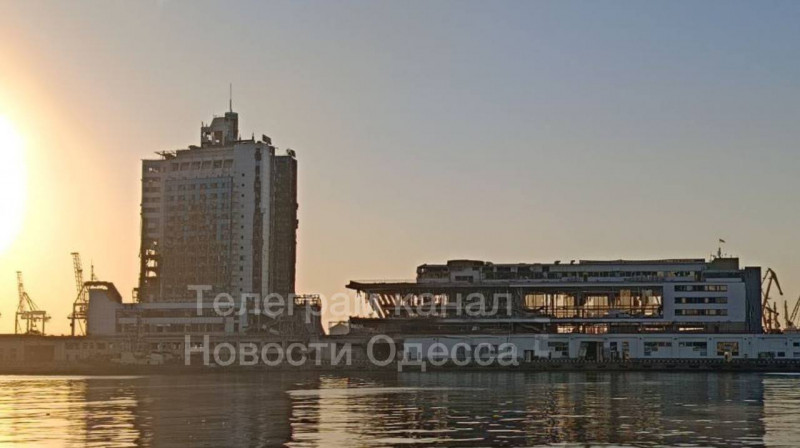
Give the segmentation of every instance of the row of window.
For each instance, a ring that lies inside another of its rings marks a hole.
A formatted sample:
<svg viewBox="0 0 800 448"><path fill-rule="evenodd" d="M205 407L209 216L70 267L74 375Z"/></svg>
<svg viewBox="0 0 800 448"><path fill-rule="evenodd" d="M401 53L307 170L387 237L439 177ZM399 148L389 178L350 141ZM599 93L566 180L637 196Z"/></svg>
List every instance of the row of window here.
<svg viewBox="0 0 800 448"><path fill-rule="evenodd" d="M727 285L675 285L675 291L678 292L725 292L729 289Z"/></svg>
<svg viewBox="0 0 800 448"><path fill-rule="evenodd" d="M228 210L223 209L216 212L207 211L203 214L205 219L211 219L228 220L233 219L236 223L238 220L234 214L228 213ZM166 217L166 221L173 222L182 222L188 220L185 215L170 215ZM185 206L177 205L178 206L170 206L170 210L173 210L173 207L175 207L180 210L183 210ZM240 215L243 220L245 217L245 215Z"/></svg>
<svg viewBox="0 0 800 448"><path fill-rule="evenodd" d="M224 200L228 199L228 193L223 193L219 194L215 193L207 194L197 194L199 195L192 194L188 196L191 201L193 201L197 199L201 200L212 199L214 200L219 198ZM185 201L188 195L178 195L177 200L181 201ZM167 196L168 201L175 201L176 197L172 195ZM153 202L157 202L160 198L152 198Z"/></svg>
<svg viewBox="0 0 800 448"><path fill-rule="evenodd" d="M726 309L675 309L675 316L728 316L728 310Z"/></svg>
<svg viewBox="0 0 800 448"><path fill-rule="evenodd" d="M116 329L118 333L128 334L141 332L148 333L197 333L201 332L216 333L221 333L225 332L225 324L143 324L138 327L133 324L117 324Z"/></svg>
<svg viewBox="0 0 800 448"><path fill-rule="evenodd" d="M209 189L226 188L231 184L226 181L221 181L219 182L215 182L195 184L195 183L184 184L180 184L176 186L176 190L179 191L194 190L198 189L202 190ZM166 191L173 191L173 186L171 185L166 185Z"/></svg>
<svg viewBox="0 0 800 448"><path fill-rule="evenodd" d="M485 268L482 270L483 276L487 280L524 279L572 279L607 278L640 278L656 280L661 279L681 278L682 279L695 277L695 272L687 271L668 272L652 271L609 271L587 272L558 272L536 271L526 268L517 268L516 272L508 268L496 268L496 270L490 270L493 268ZM446 278L449 273L445 271L440 272L434 271L429 272L420 272L420 278L436 279L434 278Z"/></svg>
<svg viewBox="0 0 800 448"><path fill-rule="evenodd" d="M92 349L104 350L108 347L105 342L99 342L95 343L91 342L85 342L81 343L75 342L65 342L65 349L69 350L88 349ZM113 343L110 348L114 349L113 348Z"/></svg>
<svg viewBox="0 0 800 448"><path fill-rule="evenodd" d="M227 211L231 207L231 203L227 201L218 200L210 203L203 203L201 202L198 204L190 202L187 206L186 202L168 205L166 208L167 211L175 213L179 212L202 211L206 215L210 216L211 210L215 209L219 212Z"/></svg>
<svg viewBox="0 0 800 448"><path fill-rule="evenodd" d="M675 297L675 304L728 304L728 297Z"/></svg>
<svg viewBox="0 0 800 448"><path fill-rule="evenodd" d="M233 164L233 159L227 159L225 160L216 160L212 161L210 160L178 163L171 163L171 171L183 171L191 169L193 170L202 169L207 169L230 168Z"/></svg>
<svg viewBox="0 0 800 448"><path fill-rule="evenodd" d="M644 356L651 356L653 352L657 352L662 348L672 348L672 343L668 341L655 341L651 342L644 342Z"/></svg>
<svg viewBox="0 0 800 448"><path fill-rule="evenodd" d="M725 356L726 352L733 356L739 356L739 342L717 342L716 351L716 356ZM658 341L654 342L644 342L644 356L650 356L661 348L668 348L672 347L672 343L668 341ZM706 356L708 347L707 342L695 341L690 341L686 342L680 342L678 347L687 348L691 348L695 351L699 351L701 356Z"/></svg>
<svg viewBox="0 0 800 448"><path fill-rule="evenodd" d="M739 341L716 341L716 356L724 356L728 354L732 356L739 356L740 352ZM643 345L645 356L651 356L661 350L667 350L673 347L673 341L645 341ZM682 341L677 343L679 348L690 349L696 352L701 356L707 356L709 343L705 341ZM550 341L547 346L551 352L561 352L562 356L568 356L568 343L559 341ZM758 358L782 358L786 356L786 352L759 352ZM618 346L616 341L610 343L611 350L617 350ZM628 351L628 343L623 341L623 347L624 351ZM793 357L800 357L800 352L793 352ZM793 346L798 347L800 343L794 341Z"/></svg>
<svg viewBox="0 0 800 448"><path fill-rule="evenodd" d="M707 350L707 342L699 341L687 341L685 342L681 342L679 343L679 347L690 348L692 348L696 350L701 349L705 350L706 348Z"/></svg>

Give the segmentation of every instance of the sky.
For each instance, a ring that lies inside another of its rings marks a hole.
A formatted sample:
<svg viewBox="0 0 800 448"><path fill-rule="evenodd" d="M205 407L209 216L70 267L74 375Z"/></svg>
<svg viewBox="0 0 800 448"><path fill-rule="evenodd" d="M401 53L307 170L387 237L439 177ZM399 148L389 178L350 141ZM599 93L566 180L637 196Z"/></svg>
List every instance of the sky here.
<svg viewBox="0 0 800 448"><path fill-rule="evenodd" d="M2 155L5 161L0 201L0 332L12 332L17 299L15 271L22 270L28 295L51 314L49 333L66 333L75 290L70 252L79 251L86 266L93 262L99 279L113 281L128 301L138 278L140 160L199 142L199 124L227 110L229 82L242 136L268 134L281 149L294 148L299 162L298 292L327 295L344 292L348 279L413 279L416 265L462 258L517 262L587 259L708 257L725 238L724 251L741 258L743 264L774 268L792 305L800 293L800 210L797 205L800 188L800 2L476 1L392 2L18 1L0 1L0 132L5 122L19 140L20 151Z"/></svg>

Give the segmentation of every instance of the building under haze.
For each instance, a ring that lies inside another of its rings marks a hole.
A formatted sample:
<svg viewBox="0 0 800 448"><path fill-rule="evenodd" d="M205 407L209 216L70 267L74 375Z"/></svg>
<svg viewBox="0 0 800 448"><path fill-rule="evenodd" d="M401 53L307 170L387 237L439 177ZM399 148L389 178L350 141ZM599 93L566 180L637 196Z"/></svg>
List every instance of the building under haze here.
<svg viewBox="0 0 800 448"><path fill-rule="evenodd" d="M186 149L159 153L160 159L142 161L141 244L140 254L141 265L137 300L144 302L178 301L195 297L195 292L188 289L188 285L210 285L215 293L256 293L265 296L271 293L294 294L295 280L297 214L297 163L293 150L279 156L269 137L242 139L239 134L237 113L232 110L202 126L200 146L191 145Z"/></svg>
<svg viewBox="0 0 800 448"><path fill-rule="evenodd" d="M358 324L386 328L398 324L415 323L403 331L445 331L456 333L475 330L484 326L492 330L503 329L505 333L601 334L618 333L762 333L761 272L759 267L739 267L739 258L717 258L708 261L701 259L621 260L574 260L569 263L522 263L502 264L473 260L451 260L444 264L425 264L418 267L416 282L354 281L347 286L362 294L375 312L375 317L354 319ZM472 317L466 310L470 305L470 293L476 301L485 302L486 309L496 311L489 320L485 312ZM423 325L428 319L421 319L420 311L430 312L432 308L440 313L435 327ZM425 303L421 311L408 304Z"/></svg>

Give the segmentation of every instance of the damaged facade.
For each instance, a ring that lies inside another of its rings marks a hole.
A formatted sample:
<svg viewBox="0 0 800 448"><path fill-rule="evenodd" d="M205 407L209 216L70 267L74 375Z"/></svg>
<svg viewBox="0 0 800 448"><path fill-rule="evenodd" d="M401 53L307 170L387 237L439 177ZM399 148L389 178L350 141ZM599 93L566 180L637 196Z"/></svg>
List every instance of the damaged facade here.
<svg viewBox="0 0 800 448"><path fill-rule="evenodd" d="M297 163L293 150L278 155L269 137L240 139L238 125L238 114L231 111L201 127L201 144L177 151L160 153L161 159L142 161L141 245L138 302L150 302L192 300L195 296L187 285L211 285L210 294L225 293L235 295L252 293L265 296L271 293L287 295L295 291L295 277L297 214Z"/></svg>

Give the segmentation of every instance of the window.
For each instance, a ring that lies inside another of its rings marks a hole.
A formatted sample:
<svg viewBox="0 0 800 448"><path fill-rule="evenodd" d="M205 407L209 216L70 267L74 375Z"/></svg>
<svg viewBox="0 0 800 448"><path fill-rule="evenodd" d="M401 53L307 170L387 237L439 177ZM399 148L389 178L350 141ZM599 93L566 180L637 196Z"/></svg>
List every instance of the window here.
<svg viewBox="0 0 800 448"><path fill-rule="evenodd" d="M558 354L563 357L568 357L568 342L548 342L548 347L552 353Z"/></svg>
<svg viewBox="0 0 800 448"><path fill-rule="evenodd" d="M725 356L726 353L728 353L732 356L739 356L739 342L717 342L717 356Z"/></svg>
<svg viewBox="0 0 800 448"><path fill-rule="evenodd" d="M650 356L655 353L662 349L672 348L672 342L668 341L653 341L651 342L644 342L644 356Z"/></svg>
<svg viewBox="0 0 800 448"><path fill-rule="evenodd" d="M405 347L406 351L407 359L413 361L419 360L421 355L420 351L420 347L416 346L408 345L410 346Z"/></svg>
<svg viewBox="0 0 800 448"><path fill-rule="evenodd" d="M696 353L700 356L707 356L707 342L703 341L689 341L685 342L680 342L679 345L680 348L689 349Z"/></svg>

